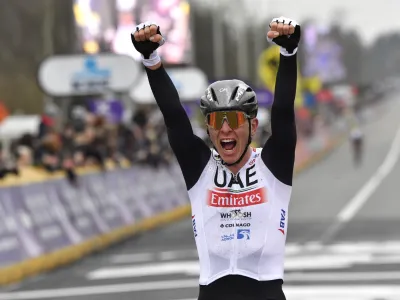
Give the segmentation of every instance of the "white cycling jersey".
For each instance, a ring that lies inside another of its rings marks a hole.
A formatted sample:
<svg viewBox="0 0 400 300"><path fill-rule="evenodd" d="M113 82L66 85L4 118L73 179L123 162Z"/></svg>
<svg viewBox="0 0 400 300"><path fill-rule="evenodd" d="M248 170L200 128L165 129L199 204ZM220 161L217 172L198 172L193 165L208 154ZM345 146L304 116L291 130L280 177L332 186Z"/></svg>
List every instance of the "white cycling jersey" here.
<svg viewBox="0 0 400 300"><path fill-rule="evenodd" d="M226 275L235 274L246 276L258 280L268 280L283 279L284 271L284 254L287 229L288 209L291 195L292 187L281 182L271 173L261 158L261 148L253 149L251 157L235 177L222 163L214 150L197 183L188 191L192 209L192 222L200 263L200 285L206 285Z"/></svg>

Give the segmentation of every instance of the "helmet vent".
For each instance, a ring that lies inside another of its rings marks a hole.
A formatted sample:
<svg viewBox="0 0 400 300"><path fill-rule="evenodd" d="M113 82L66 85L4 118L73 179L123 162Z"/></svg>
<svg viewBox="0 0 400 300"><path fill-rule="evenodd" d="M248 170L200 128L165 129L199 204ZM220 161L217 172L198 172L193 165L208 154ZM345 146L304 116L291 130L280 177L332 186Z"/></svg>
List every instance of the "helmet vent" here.
<svg viewBox="0 0 400 300"><path fill-rule="evenodd" d="M247 102L247 103L251 104L255 102L255 97L251 97Z"/></svg>
<svg viewBox="0 0 400 300"><path fill-rule="evenodd" d="M230 101L234 100L237 92L239 88L238 86L236 87L235 87L234 91L232 93Z"/></svg>
<svg viewBox="0 0 400 300"><path fill-rule="evenodd" d="M215 92L213 88L209 89L211 90L212 98L215 100L213 101L219 102Z"/></svg>

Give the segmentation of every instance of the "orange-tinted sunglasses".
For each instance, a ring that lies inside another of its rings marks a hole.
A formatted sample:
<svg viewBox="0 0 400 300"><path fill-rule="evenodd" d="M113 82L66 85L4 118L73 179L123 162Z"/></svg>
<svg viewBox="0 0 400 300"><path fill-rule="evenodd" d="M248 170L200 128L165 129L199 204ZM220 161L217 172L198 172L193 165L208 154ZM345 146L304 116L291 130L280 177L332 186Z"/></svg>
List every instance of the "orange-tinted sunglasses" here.
<svg viewBox="0 0 400 300"><path fill-rule="evenodd" d="M209 113L206 118L207 125L212 128L217 130L221 129L223 125L223 121L225 120L229 123L228 124L232 129L236 129L246 123L246 121L249 117L248 115L241 111L217 111L215 112Z"/></svg>

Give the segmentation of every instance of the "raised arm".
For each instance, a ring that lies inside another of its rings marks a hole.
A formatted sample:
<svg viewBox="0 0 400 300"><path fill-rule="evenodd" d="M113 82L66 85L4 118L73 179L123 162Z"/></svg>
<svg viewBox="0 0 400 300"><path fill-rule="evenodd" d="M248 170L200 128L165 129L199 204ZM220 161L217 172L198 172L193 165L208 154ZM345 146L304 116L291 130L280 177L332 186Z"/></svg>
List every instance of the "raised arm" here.
<svg viewBox="0 0 400 300"><path fill-rule="evenodd" d="M280 62L277 74L275 89L275 96L271 111L271 127L272 135L267 141L263 149L261 154L263 161L276 178L285 184L292 185L295 157L295 151L297 139L295 122L294 103L296 94L297 74L297 46L300 39L300 27L293 21L283 17L276 20L271 23L271 30L268 34L269 38L273 37L275 32L279 32L280 36L272 41L281 46ZM289 21L292 26L289 26Z"/></svg>
<svg viewBox="0 0 400 300"><path fill-rule="evenodd" d="M205 143L198 137L194 133L189 119L180 101L178 93L170 78L164 68L156 51L157 48L165 42L160 33L158 26L145 23L137 26L142 30L137 30L132 37L132 42L135 47L143 56L143 63L146 67L146 71L151 89L163 116L165 124L167 128L168 136L171 147L177 159L183 174L188 191L196 184L211 155L211 151ZM150 42L150 37L154 38Z"/></svg>

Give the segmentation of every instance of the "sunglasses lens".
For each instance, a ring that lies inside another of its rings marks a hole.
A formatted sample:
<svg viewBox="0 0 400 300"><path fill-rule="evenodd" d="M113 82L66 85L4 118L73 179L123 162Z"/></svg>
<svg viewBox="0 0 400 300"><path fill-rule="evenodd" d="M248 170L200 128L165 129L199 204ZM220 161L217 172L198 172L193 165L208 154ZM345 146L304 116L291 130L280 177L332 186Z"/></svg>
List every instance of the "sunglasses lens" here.
<svg viewBox="0 0 400 300"><path fill-rule="evenodd" d="M237 111L217 111L219 112L214 112L210 113L207 117L207 124L211 127L219 131L222 127L224 119L225 120L227 120L228 124L232 129L236 129L242 125L246 122L246 116L243 112Z"/></svg>

